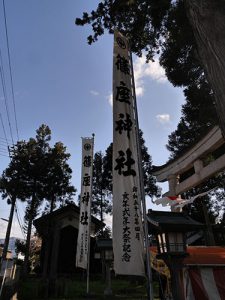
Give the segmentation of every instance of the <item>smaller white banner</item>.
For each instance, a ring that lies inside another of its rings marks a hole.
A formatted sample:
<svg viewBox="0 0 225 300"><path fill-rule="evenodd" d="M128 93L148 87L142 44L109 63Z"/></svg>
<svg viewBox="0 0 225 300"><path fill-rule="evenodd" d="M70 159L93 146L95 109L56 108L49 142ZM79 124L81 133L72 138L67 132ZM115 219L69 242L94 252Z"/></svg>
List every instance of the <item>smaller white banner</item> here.
<svg viewBox="0 0 225 300"><path fill-rule="evenodd" d="M81 189L80 206L79 229L78 237L77 242L76 266L85 269L87 269L89 255L88 254L90 246L90 233L91 211L92 187L93 160L93 156L94 138L82 138L82 161L81 184Z"/></svg>

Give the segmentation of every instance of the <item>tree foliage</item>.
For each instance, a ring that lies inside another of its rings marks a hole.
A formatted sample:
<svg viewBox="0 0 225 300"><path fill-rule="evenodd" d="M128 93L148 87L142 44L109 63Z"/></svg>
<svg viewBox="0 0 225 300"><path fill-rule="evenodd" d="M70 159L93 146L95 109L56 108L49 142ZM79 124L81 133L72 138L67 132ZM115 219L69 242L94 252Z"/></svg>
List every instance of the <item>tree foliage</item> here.
<svg viewBox="0 0 225 300"><path fill-rule="evenodd" d="M93 34L87 38L90 45L94 42L103 34L105 29L112 34L115 27L130 39L131 47L133 52L140 56L145 52L147 61L154 60L155 55L159 56L160 64L164 67L168 80L175 86L183 87L186 100L186 104L182 107L182 117L177 128L169 137L168 148L171 153L171 159L180 154L188 148L202 136L210 127L218 123L218 118L216 118L214 95L205 75L201 61L198 54L195 37L187 15L185 1L181 0L174 1L170 0L163 0L159 1L155 0L148 1L138 0L106 0L99 3L97 9L89 14L85 12L82 18L76 18L76 25L92 24Z"/></svg>
<svg viewBox="0 0 225 300"><path fill-rule="evenodd" d="M93 163L93 179L92 202L92 213L95 215L100 216L101 221L105 220L104 219L103 215L106 213L111 213L112 209L111 197L112 193L112 175L111 170L112 170L109 159L110 159L108 155L107 154L107 150L105 157L102 152L99 152L95 153Z"/></svg>
<svg viewBox="0 0 225 300"><path fill-rule="evenodd" d="M43 124L37 129L35 138L31 138L27 141L20 141L11 149L11 160L9 165L3 173L0 182L0 186L3 197L17 198L23 201L27 200L27 205L24 219L27 227L27 233L25 257L25 273L28 265L29 250L32 224L33 220L38 214L38 209L45 199L51 203L51 210L54 208L55 202L64 197L69 197L76 191L70 183L72 172L67 162L70 157L62 143L56 143L52 149L49 143L51 139L51 131L49 127Z"/></svg>
<svg viewBox="0 0 225 300"><path fill-rule="evenodd" d="M93 44L106 30L112 34L115 27L130 39L131 50L138 55L146 54L147 61L152 60L158 55L161 66L165 69L168 80L175 86L183 88L186 102L182 107L182 116L176 130L170 134L167 147L171 154L169 159L173 159L183 153L195 143L213 126L219 124L225 137L224 115L225 111L225 89L224 76L225 65L224 54L225 40L224 35L225 21L223 13L225 6L225 0L214 1L208 0L152 0L148 1L138 0L104 0L98 4L96 10L89 13L84 13L82 18L76 18L76 25L91 24L94 33L88 37L88 43ZM218 178L224 175L218 175L210 182L205 183L205 187L222 185ZM221 193L222 187L217 192Z"/></svg>
<svg viewBox="0 0 225 300"><path fill-rule="evenodd" d="M99 3L95 11L93 10L89 15L87 12L83 13L83 18L76 18L76 24L79 25L92 24L93 35L88 36L88 43L91 44L99 39L97 38L103 34L105 29L110 33L113 33L115 27L121 32L131 38L132 45L132 50L140 56L142 50L147 51L148 59L151 59L156 52L159 51L159 47L162 45L162 41L161 37L165 35L164 30L161 34L161 29L163 26L164 18L167 13L167 11L171 5L171 1L165 0L160 1L160 5L157 4L158 1L144 1L138 0L134 1L118 0L114 1L110 0L106 0Z"/></svg>
<svg viewBox="0 0 225 300"><path fill-rule="evenodd" d="M49 211L52 212L55 207L57 202L61 202L70 201L76 190L70 182L72 175L72 169L69 167L68 160L70 158L70 154L66 152L66 147L61 142L57 142L53 147L49 149L48 154L48 159L46 167L47 171L43 179L45 183L45 199L48 200L50 206Z"/></svg>

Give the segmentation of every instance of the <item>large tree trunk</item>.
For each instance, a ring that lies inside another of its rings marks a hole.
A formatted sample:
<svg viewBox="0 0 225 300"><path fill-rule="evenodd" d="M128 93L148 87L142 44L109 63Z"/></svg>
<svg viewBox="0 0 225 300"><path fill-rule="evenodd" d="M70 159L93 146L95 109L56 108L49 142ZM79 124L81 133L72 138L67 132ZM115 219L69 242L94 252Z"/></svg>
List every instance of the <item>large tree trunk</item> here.
<svg viewBox="0 0 225 300"><path fill-rule="evenodd" d="M218 115L220 127L225 138L225 0L185 0L187 15L193 30L200 60L205 71L206 75L215 95L217 113Z"/></svg>

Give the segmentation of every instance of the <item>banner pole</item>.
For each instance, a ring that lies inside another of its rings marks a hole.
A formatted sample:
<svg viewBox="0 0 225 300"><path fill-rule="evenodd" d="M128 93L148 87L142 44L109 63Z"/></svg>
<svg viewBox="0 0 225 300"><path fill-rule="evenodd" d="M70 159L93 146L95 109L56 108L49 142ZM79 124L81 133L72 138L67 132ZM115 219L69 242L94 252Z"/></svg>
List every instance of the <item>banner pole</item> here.
<svg viewBox="0 0 225 300"><path fill-rule="evenodd" d="M89 295L90 291L90 241L91 219L91 212L90 214L90 218L88 226L89 226L88 246L87 261L87 295ZM92 148L92 164L91 179L92 177L91 186L91 196L90 203L92 203L92 193L93 177L93 166L94 150L94 140L95 134L92 134L93 141ZM91 211L91 206L90 209Z"/></svg>
<svg viewBox="0 0 225 300"><path fill-rule="evenodd" d="M133 65L132 54L130 50L131 73L132 73L133 97L134 101L133 100L136 122L136 137L137 147L138 159L138 163L140 182L140 189L141 195L142 205L144 224L145 243L146 251L146 264L147 270L148 292L148 298L149 300L153 300L153 293L152 274L150 256L149 249L148 228L146 209L145 193L144 186L144 179L142 165L142 159L140 142L139 133L138 113L137 109L137 105L135 89L135 84L133 68Z"/></svg>

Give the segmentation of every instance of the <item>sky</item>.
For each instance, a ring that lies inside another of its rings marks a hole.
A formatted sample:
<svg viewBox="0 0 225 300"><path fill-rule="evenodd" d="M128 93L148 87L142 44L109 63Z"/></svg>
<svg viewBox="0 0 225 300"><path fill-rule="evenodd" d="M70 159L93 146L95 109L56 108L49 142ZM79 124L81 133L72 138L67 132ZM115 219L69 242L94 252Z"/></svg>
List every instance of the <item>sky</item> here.
<svg viewBox="0 0 225 300"><path fill-rule="evenodd" d="M81 17L84 11L90 11L96 8L98 0L48 0L44 1L30 0L6 0L5 4L7 27L12 74L18 133L19 139L27 140L35 136L35 132L42 123L49 126L52 132L52 145L58 141L63 142L71 156L69 163L73 171L72 182L77 189L79 194L80 188L81 166L81 137L91 137L93 132L95 135L95 151L105 151L112 141L112 70L113 36L106 33L99 41L91 46L87 44L87 36L92 33L89 26L81 27L76 26L74 22L76 17ZM168 135L175 130L181 116L181 105L185 102L182 90L174 87L167 81L164 71L160 66L157 58L154 63L145 64L145 57L139 58L133 55L139 122L139 126L144 133L144 138L154 165L162 165L168 161L169 153L165 146L168 140ZM11 89L3 9L1 0L0 9L0 40L1 58L5 81L7 99L4 98L2 83L0 87L0 110L6 135L9 142L18 140L15 118L13 100ZM1 156L6 154L6 143L2 124L0 124L0 175L9 163L9 157ZM0 198L0 218L8 218L10 207ZM21 231L15 216L11 235L21 237ZM0 219L0 238L5 236L7 222ZM21 217L23 216L25 205L18 203L18 210ZM163 192L167 192L167 185L163 184ZM147 208L153 208L150 200L147 204ZM7 109L9 114L7 118Z"/></svg>

